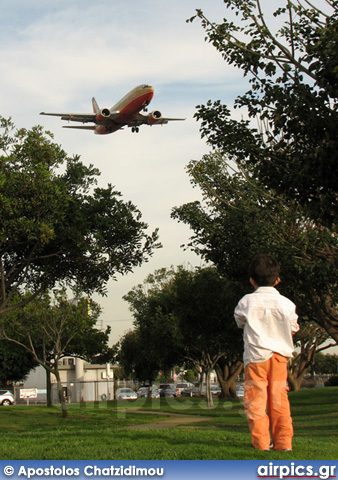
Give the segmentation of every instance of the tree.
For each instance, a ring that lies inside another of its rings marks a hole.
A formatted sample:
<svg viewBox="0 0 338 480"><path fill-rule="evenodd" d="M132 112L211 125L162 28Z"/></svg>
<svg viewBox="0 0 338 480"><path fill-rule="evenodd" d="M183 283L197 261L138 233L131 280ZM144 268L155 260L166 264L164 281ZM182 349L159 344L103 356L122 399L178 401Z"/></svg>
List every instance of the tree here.
<svg viewBox="0 0 338 480"><path fill-rule="evenodd" d="M127 375L132 375L133 378L137 378L142 383L147 383L151 386L158 375L159 367L159 361L158 357L153 358L148 349L149 345L145 343L139 328L136 328L135 330L127 332L120 341L118 354L116 359ZM149 395L151 395L151 387L149 390Z"/></svg>
<svg viewBox="0 0 338 480"><path fill-rule="evenodd" d="M153 274L147 276L144 282L135 287L123 297L128 303L134 318L135 331L129 333L123 338L122 353L118 357L127 372L134 371L137 378L141 381L147 381L150 385L156 378L160 370L167 372L183 359L182 340L177 318L173 314L173 292L172 288L175 270L160 269ZM130 348L131 341L135 346Z"/></svg>
<svg viewBox="0 0 338 480"><path fill-rule="evenodd" d="M177 272L174 285L175 301L173 309L175 315L179 320L179 327L182 334L182 339L184 347L184 357L198 367L206 374L207 386L207 405L212 407L213 401L210 386L210 374L221 359L228 364L232 364L233 356L242 356L242 335L235 323L233 315L236 299L234 292L234 284L220 275L214 267L198 268L194 271L182 270ZM225 395L229 395L231 383L235 382L236 376L232 377L228 376L221 385ZM227 385L226 380L230 380L230 385Z"/></svg>
<svg viewBox="0 0 338 480"><path fill-rule="evenodd" d="M42 292L62 283L75 286L85 293L96 292L105 295L107 281L118 273L125 274L146 260L156 247L157 231L150 235L146 234L147 225L141 221L141 214L134 205L121 199L121 194L110 185L106 188L95 188L99 171L92 166L87 167L81 163L78 156L69 159L61 147L52 142L52 135L35 126L30 130L15 130L13 123L0 117L1 132L0 139L0 268L0 315L26 304ZM30 291L30 295L23 294Z"/></svg>
<svg viewBox="0 0 338 480"><path fill-rule="evenodd" d="M76 356L89 360L93 360L100 354L107 356L109 350L108 343L110 330L109 326L105 331L96 330L95 325L100 311L99 306L92 301L89 314L87 299L79 297L72 302L67 299L65 291L55 291L53 301L47 293L31 301L23 308L14 310L2 317L2 323L0 333L1 338L14 343L24 349L33 356L34 360L46 370L48 379L50 373L54 375L57 382L63 417L68 416L60 377L59 366L60 359L65 356Z"/></svg>
<svg viewBox="0 0 338 480"><path fill-rule="evenodd" d="M29 374L28 373L38 365L31 354L20 347L8 341L2 340L0 342L0 385L2 386L21 381Z"/></svg>
<svg viewBox="0 0 338 480"><path fill-rule="evenodd" d="M143 339L144 349L142 356L146 359L156 358L152 355L152 351L156 353L158 370L188 361L206 374L207 382L207 395L208 405L212 406L212 398L210 390L210 373L221 357L231 360L235 354L241 356L242 352L242 336L233 319L233 310L235 306L234 286L219 275L215 268L204 268L193 270L187 270L179 266L176 271L172 269L168 271L164 269L158 271L147 279L145 284L134 288L125 298L131 303L138 331ZM235 377L228 376L223 381L235 382Z"/></svg>
<svg viewBox="0 0 338 480"><path fill-rule="evenodd" d="M304 324L301 323L301 329L296 334L294 338L295 347L298 347L298 351L291 360L288 365L288 383L291 390L299 390L301 387L302 378L309 372L310 368L314 368L315 363L318 353L326 349L338 345L335 343L327 344L323 343L328 340L328 335L325 330L312 322L307 322Z"/></svg>
<svg viewBox="0 0 338 480"><path fill-rule="evenodd" d="M191 161L188 167L192 182L201 189L204 197L203 202L193 202L174 209L172 216L189 225L194 233L188 245L192 249L206 260L214 263L221 274L239 285L238 292L240 296L248 292L248 267L250 260L254 255L263 251L274 254L282 265L282 282L279 289L296 303L299 316L303 319L309 319L318 323L337 341L338 337L338 316L336 307L338 300L338 271L333 262L328 260L328 252L332 252L336 247L336 236L328 228L317 228L313 221L304 217L302 208L295 203L288 202L273 191L265 188L254 179L248 178L243 171L229 172L230 160L225 156L217 152L206 156L200 161ZM328 312L328 305L332 306L330 316Z"/></svg>
<svg viewBox="0 0 338 480"><path fill-rule="evenodd" d="M275 14L282 26L274 34L273 27L269 27L259 1L225 0L225 6L235 11L239 23L225 20L220 24L210 22L200 9L192 20L199 16L207 33L207 38L221 53L226 61L241 69L248 78L252 88L236 99L235 106L246 108L249 118L238 121L232 119L230 109L219 101L212 102L199 106L195 117L202 121L201 131L211 146L219 151L242 172L249 186L253 185L266 206L269 197L270 218L273 222L273 212L279 212L278 203L284 207L284 215L287 209L291 227L289 236L285 236L276 231L284 245L288 243L293 251L289 261L283 256L292 273L291 261L295 266L296 278L311 278L306 297L316 319L337 342L338 338L337 283L338 260L337 229L337 184L336 179L337 157L337 77L336 72L337 22L338 7L335 1L327 0L322 10L306 0L294 2L286 0L284 8L278 8ZM301 249L292 238L295 227L297 232L297 240L301 242ZM259 129L253 127L251 122L254 117L258 117ZM200 213L196 207L194 213L199 220ZM267 242L270 252L272 242Z"/></svg>
<svg viewBox="0 0 338 480"><path fill-rule="evenodd" d="M336 374L338 371L338 355L336 354L324 354L320 353L316 355L314 369L317 374Z"/></svg>
<svg viewBox="0 0 338 480"><path fill-rule="evenodd" d="M250 119L257 117L261 120L262 131L253 128L249 120L236 121L231 119L230 110L219 101L200 106L195 118L202 119L202 132L212 146L223 150L255 178L292 202L299 202L314 221L330 228L337 223L337 186L336 177L338 144L337 139L338 114L337 110L338 82L337 78L338 8L336 1L328 0L316 7L316 2L285 0L284 5L278 8L274 14L278 22L278 31L274 31L275 20L270 19L270 26L259 0L224 0L225 6L236 14L236 21L225 20L219 24L210 22L200 9L192 20L200 18L208 39L222 55L226 62L242 70L250 84L251 89L236 99L235 106L246 108Z"/></svg>
<svg viewBox="0 0 338 480"><path fill-rule="evenodd" d="M242 359L243 353L241 348L236 351L229 352L221 356L215 365L215 371L222 390L222 397L227 399L236 397L236 379L241 373L243 369L244 365Z"/></svg>

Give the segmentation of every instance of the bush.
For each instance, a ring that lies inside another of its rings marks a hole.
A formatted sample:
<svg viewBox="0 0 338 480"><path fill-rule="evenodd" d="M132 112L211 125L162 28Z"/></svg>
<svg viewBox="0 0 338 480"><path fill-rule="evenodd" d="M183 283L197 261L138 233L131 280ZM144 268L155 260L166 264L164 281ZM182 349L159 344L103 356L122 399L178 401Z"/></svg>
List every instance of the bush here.
<svg viewBox="0 0 338 480"><path fill-rule="evenodd" d="M332 376L326 381L324 385L327 386L338 386L338 375L333 375L335 376Z"/></svg>

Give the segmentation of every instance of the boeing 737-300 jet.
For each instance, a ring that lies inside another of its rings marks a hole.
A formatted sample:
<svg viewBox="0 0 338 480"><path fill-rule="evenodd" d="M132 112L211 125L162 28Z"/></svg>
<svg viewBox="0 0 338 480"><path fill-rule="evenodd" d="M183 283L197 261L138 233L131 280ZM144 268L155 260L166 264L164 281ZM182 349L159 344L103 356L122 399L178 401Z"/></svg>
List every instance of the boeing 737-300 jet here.
<svg viewBox="0 0 338 480"><path fill-rule="evenodd" d="M68 128L89 130L93 130L95 134L110 134L126 126L131 128L133 132L139 132L139 125L160 125L167 124L169 121L186 120L182 118L168 118L162 117L162 113L156 110L146 115L141 113L141 110L146 110L154 95L154 90L152 86L144 84L133 89L110 109L106 108L100 109L95 99L92 97L93 113L85 114L79 114L49 113L41 112L40 115L59 116L63 120L85 123L93 123L96 125L88 126L65 126L62 128Z"/></svg>

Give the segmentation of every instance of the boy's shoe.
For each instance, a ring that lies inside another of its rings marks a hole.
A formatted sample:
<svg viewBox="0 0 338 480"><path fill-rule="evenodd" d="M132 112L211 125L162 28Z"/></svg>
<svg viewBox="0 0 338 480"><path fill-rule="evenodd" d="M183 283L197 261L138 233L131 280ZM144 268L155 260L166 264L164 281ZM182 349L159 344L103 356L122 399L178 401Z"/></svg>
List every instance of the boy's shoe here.
<svg viewBox="0 0 338 480"><path fill-rule="evenodd" d="M267 448L262 451L268 451L273 450L273 443L271 443Z"/></svg>
<svg viewBox="0 0 338 480"><path fill-rule="evenodd" d="M274 450L274 446L272 442L267 448L262 451L269 451ZM288 448L288 449L275 450L275 451L286 452L292 452L292 448Z"/></svg>

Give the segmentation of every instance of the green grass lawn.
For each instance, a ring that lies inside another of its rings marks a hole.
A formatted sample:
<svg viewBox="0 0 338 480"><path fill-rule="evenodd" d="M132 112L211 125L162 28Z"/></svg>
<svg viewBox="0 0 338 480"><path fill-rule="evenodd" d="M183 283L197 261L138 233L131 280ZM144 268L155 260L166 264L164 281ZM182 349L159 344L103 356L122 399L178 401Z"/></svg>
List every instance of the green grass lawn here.
<svg viewBox="0 0 338 480"><path fill-rule="evenodd" d="M273 459L336 460L338 449L338 386L329 388L311 389L290 393L290 399L295 432L293 452L259 452L252 447L242 403L215 401L214 408L207 408L205 400L185 398L172 399L125 401L91 404L73 404L68 407L69 417L63 420L59 406L49 409L43 406L17 406L0 408L0 423L3 440L0 445L0 458L13 460L18 459L35 459L65 460L69 459L118 460L202 460ZM138 424L152 423L164 418L165 412L203 416L204 422L163 429L134 429L128 428ZM136 409L145 413L136 413Z"/></svg>

